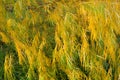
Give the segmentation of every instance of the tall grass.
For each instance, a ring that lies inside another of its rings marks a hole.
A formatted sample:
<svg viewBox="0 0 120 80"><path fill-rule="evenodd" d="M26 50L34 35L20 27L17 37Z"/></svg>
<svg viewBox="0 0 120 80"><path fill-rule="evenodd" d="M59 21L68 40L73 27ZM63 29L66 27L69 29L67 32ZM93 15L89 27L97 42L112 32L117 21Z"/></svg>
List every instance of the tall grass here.
<svg viewBox="0 0 120 80"><path fill-rule="evenodd" d="M76 0L62 0L58 1L52 0L16 0L18 1L11 0L9 1L5 0L0 2L0 25L1 23L0 32L0 36L1 36L0 40L2 44L1 50L6 53L4 60L4 76L4 80L118 80L120 73L120 45L119 47L120 41L120 27L119 29L120 21L120 6L119 2L105 1L88 1L88 2ZM7 44L7 47L2 46Z"/></svg>

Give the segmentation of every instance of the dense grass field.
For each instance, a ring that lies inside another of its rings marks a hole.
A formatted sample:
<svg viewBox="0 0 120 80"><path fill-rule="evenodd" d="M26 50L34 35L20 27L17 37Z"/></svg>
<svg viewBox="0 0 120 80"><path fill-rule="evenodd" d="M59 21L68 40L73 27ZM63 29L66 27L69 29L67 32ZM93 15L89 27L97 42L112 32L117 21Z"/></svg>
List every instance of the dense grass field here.
<svg viewBox="0 0 120 80"><path fill-rule="evenodd" d="M0 0L0 80L120 80L120 2L111 0L102 0L100 1L94 0L40 0Z"/></svg>

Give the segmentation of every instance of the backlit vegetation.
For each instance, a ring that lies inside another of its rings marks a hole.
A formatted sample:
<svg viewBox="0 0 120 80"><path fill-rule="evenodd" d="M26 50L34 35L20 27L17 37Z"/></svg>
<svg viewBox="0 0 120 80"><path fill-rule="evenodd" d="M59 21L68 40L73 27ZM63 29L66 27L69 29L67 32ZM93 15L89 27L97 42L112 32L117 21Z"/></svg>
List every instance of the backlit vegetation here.
<svg viewBox="0 0 120 80"><path fill-rule="evenodd" d="M118 80L120 73L120 3L115 1L102 1L92 1L68 0L0 0L0 80Z"/></svg>

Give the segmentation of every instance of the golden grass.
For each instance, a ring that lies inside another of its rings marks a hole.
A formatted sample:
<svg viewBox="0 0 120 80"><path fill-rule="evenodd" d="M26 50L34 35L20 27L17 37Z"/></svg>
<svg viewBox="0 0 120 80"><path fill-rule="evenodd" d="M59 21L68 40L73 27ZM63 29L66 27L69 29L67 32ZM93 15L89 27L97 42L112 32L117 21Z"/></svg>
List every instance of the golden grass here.
<svg viewBox="0 0 120 80"><path fill-rule="evenodd" d="M6 5L2 5L2 1L0 6L0 10L2 17L0 17L0 23L2 27L0 27L0 34L2 39L6 44L10 42L14 44L19 59L19 63L26 72L24 76L20 76L16 78L16 74L14 74L14 68L15 66L11 64L18 61L13 61L12 54L6 55L4 65L5 80L17 80L17 78L21 79L34 80L117 80L120 74L120 46L119 47L120 41L120 30L119 26L120 16L120 6L119 2L103 1L94 1L84 2L77 0L64 0L58 1L50 0L52 1L46 0L47 1L42 0L40 5L37 0L28 0L27 2L24 0L20 0L11 4L14 6L12 13L8 9L4 10ZM8 4L5 1L4 4ZM5 22L2 21L3 18Z"/></svg>

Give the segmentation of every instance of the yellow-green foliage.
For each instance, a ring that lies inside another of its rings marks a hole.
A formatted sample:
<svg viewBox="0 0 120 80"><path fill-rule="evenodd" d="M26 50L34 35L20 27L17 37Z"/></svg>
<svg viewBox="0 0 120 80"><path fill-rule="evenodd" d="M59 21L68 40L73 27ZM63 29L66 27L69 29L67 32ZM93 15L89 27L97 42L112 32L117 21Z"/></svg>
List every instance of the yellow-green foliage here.
<svg viewBox="0 0 120 80"><path fill-rule="evenodd" d="M14 63L12 55L6 55L4 65L4 79L7 80L15 80L15 75L13 74L14 70L14 66L13 65Z"/></svg>
<svg viewBox="0 0 120 80"><path fill-rule="evenodd" d="M96 1L92 0L87 2L78 0L14 0L4 0L0 2L0 34L1 38L0 41L4 42L7 45L11 45L8 43L12 43L12 50L8 48L8 52L12 52L12 54L7 54L5 58L4 65L4 80L118 80L120 73L120 15L120 6L119 2L112 1ZM16 57L11 56L17 56Z"/></svg>

